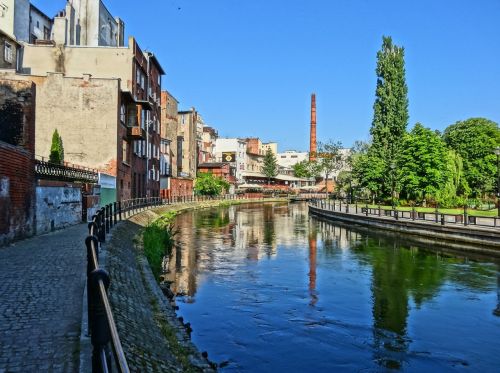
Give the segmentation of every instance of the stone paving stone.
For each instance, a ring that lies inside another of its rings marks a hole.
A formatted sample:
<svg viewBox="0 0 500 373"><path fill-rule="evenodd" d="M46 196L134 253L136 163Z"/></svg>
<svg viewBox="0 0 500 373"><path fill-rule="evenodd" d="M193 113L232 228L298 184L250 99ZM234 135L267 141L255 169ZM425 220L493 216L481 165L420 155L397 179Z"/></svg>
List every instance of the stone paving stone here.
<svg viewBox="0 0 500 373"><path fill-rule="evenodd" d="M0 262L1 266L0 277L0 372L37 372L41 371L64 372L77 372L79 361L80 331L83 294L85 284L86 252L84 241L87 234L87 224L81 224L66 229L16 242L9 246L0 248Z"/></svg>

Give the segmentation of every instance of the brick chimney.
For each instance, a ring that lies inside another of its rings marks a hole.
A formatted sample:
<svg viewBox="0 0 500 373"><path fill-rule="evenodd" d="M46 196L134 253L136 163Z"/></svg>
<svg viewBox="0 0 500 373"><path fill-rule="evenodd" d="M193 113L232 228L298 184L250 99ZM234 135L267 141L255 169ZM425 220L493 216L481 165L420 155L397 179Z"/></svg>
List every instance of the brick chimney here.
<svg viewBox="0 0 500 373"><path fill-rule="evenodd" d="M310 136L310 145L309 160L312 161L316 160L317 147L316 128L316 98L314 92L311 96L311 113Z"/></svg>

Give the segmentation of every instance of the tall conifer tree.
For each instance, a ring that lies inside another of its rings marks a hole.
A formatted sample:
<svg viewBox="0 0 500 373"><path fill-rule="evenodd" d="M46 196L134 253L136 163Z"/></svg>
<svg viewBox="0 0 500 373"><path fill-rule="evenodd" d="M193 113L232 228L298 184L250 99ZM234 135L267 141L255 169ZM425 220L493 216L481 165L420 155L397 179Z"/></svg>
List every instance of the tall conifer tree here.
<svg viewBox="0 0 500 373"><path fill-rule="evenodd" d="M377 66L376 70L377 78L376 97L374 105L374 115L370 132L372 136L372 151L384 162L385 166L383 171L384 185L386 193L390 189L389 184L394 172L394 166L391 168L398 156L403 139L405 134L409 119L408 110L407 86L405 76L404 48L394 45L390 37L383 37L383 42L381 50L377 54Z"/></svg>

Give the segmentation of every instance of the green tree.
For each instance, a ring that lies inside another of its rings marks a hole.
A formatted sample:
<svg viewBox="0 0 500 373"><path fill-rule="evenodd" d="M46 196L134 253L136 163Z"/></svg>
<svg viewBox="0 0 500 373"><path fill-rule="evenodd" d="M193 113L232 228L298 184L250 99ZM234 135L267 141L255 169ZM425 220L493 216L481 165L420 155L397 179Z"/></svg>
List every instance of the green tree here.
<svg viewBox="0 0 500 373"><path fill-rule="evenodd" d="M346 160L343 156L341 151L342 147L341 141L336 142L330 139L326 142L320 142L318 145L318 155L317 162L319 171L325 176L325 187L327 191L329 176L341 170L345 164Z"/></svg>
<svg viewBox="0 0 500 373"><path fill-rule="evenodd" d="M292 166L294 171L294 175L297 177L306 178L315 178L319 176L320 172L319 166L317 162L313 161L304 160Z"/></svg>
<svg viewBox="0 0 500 373"><path fill-rule="evenodd" d="M64 151L62 139L59 134L56 128L52 136L52 140L50 152L49 161L50 163L61 164L64 162Z"/></svg>
<svg viewBox="0 0 500 373"><path fill-rule="evenodd" d="M230 185L227 181L210 173L199 173L195 181L194 191L196 195L201 195L214 196L219 195L228 190Z"/></svg>
<svg viewBox="0 0 500 373"><path fill-rule="evenodd" d="M451 163L449 151L439 133L425 127L418 122L411 131L411 132L405 135L403 143L398 159L399 166L398 179L400 180L401 194L408 199L422 201L430 197L437 199L447 185L453 186L453 171L450 166ZM453 188L450 193L453 194Z"/></svg>
<svg viewBox="0 0 500 373"><path fill-rule="evenodd" d="M353 177L356 181L357 185L367 191L373 202L380 198L384 181L386 168L386 164L384 161L372 147L367 147L360 152L352 155L351 158Z"/></svg>
<svg viewBox="0 0 500 373"><path fill-rule="evenodd" d="M443 138L447 145L461 156L463 163L463 173L468 186L470 187L472 196L478 197L494 190L497 169L496 162L496 157L493 153L493 149L500 145L500 130L498 124L485 118L471 118L464 121L460 121L447 127L444 132Z"/></svg>
<svg viewBox="0 0 500 373"><path fill-rule="evenodd" d="M376 97L374 105L374 115L370 132L372 136L372 156L384 162L383 181L385 194L390 190L392 181L392 174L390 171L390 165L398 154L405 134L409 119L408 108L407 88L405 76L404 48L393 44L392 39L384 36L381 50L377 54L377 65L376 72L377 76Z"/></svg>
<svg viewBox="0 0 500 373"><path fill-rule="evenodd" d="M270 179L275 177L278 173L278 167L276 157L273 152L269 149L268 148L264 157L263 173L267 177L268 181L268 186L270 183Z"/></svg>

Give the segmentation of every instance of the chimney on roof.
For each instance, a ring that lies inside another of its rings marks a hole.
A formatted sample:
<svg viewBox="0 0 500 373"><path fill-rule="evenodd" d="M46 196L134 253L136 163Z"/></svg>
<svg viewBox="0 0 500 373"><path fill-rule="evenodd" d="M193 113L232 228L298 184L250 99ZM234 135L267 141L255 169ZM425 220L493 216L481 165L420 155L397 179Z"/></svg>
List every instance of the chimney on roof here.
<svg viewBox="0 0 500 373"><path fill-rule="evenodd" d="M309 160L312 161L316 160L317 147L316 128L316 98L314 92L311 96L311 113L310 136L310 145Z"/></svg>

